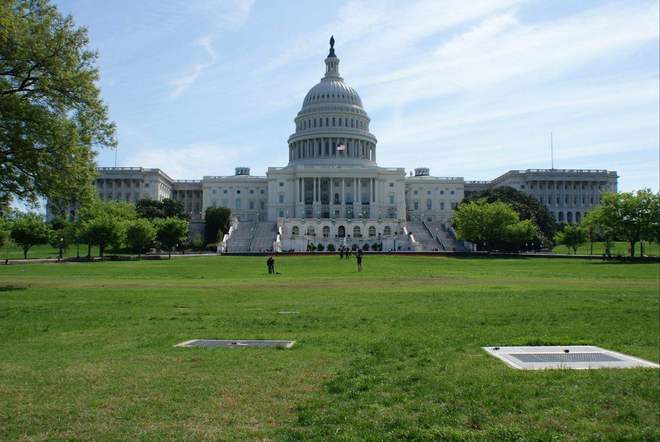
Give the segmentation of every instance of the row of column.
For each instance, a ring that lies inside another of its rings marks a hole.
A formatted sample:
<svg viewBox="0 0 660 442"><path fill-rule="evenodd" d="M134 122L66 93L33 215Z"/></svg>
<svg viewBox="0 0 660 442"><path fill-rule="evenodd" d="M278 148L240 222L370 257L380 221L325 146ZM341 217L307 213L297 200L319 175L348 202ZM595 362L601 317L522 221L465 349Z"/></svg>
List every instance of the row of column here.
<svg viewBox="0 0 660 442"><path fill-rule="evenodd" d="M328 194L329 192L328 204L345 204L347 191L347 182L352 182L353 203L357 203L362 204L363 182L364 178L352 177L354 178L334 178L324 177L302 178L298 179L296 202L301 203L310 204L305 199L306 180L312 180L313 192L312 204L321 203L321 188L323 180L329 180L329 185ZM370 204L376 202L376 192L377 188L375 178L368 178L368 188L369 196L368 200ZM335 203L335 195L337 192L340 197L338 203ZM338 185L338 189L335 188L336 184L335 181L341 181Z"/></svg>
<svg viewBox="0 0 660 442"><path fill-rule="evenodd" d="M289 162L297 159L320 158L335 158L339 157L354 158L360 158L375 161L375 144L367 141L354 139L336 138L317 138L313 139L297 141L290 144L289 155Z"/></svg>

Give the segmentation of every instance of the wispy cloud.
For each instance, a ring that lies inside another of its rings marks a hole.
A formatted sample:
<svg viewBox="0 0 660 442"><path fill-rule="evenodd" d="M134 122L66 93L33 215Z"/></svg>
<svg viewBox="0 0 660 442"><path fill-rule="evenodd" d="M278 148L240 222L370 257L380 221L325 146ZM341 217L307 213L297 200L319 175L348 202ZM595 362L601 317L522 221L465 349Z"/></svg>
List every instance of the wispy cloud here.
<svg viewBox="0 0 660 442"><path fill-rule="evenodd" d="M225 28L235 29L243 25L248 18L251 10L254 4L254 0L212 0L195 5L206 12L212 14L213 18L212 28L209 33L193 42L193 46L200 47L206 52L207 60L204 62L197 62L192 64L184 74L170 81L169 86L171 87L170 98L176 98L196 83L205 70L214 65L217 60L217 55L213 43L215 36Z"/></svg>

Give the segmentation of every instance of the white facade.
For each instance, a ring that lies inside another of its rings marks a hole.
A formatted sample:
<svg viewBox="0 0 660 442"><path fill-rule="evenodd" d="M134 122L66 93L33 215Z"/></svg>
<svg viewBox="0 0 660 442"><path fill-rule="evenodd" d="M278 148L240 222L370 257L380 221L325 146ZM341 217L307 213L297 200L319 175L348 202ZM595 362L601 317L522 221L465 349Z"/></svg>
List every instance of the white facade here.
<svg viewBox="0 0 660 442"><path fill-rule="evenodd" d="M228 207L239 221L245 223L269 222L275 225L283 249L304 249L308 242L339 245L351 242L360 244L378 242L386 249L395 247L395 241L410 247L411 223L449 226L456 204L477 191L508 185L533 196L547 206L559 222L579 222L586 212L599 202L603 191L617 191L617 172L598 170L538 170L510 171L492 181L466 181L461 177L432 177L427 168L418 168L407 177L404 168L380 168L377 163L377 138L369 131L370 119L357 92L345 83L339 72L339 61L332 48L325 61L325 75L305 96L301 109L294 119L295 130L287 142L289 163L283 167L269 167L265 176L251 176L248 167L237 167L234 176L205 176L200 180L174 180L158 169L130 168L99 168L96 183L98 194L104 199L135 201L142 198L158 199L171 198L181 201L193 220L201 220L207 207Z"/></svg>

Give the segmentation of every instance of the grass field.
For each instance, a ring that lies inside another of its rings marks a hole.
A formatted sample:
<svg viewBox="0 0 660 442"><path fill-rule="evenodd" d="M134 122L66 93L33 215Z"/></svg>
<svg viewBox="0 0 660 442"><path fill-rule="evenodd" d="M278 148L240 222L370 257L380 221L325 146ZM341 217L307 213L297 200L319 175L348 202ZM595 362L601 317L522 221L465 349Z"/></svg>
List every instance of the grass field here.
<svg viewBox="0 0 660 442"><path fill-rule="evenodd" d="M161 261L46 264L0 266L0 440L203 440L570 440L597 439L656 440L660 437L659 420L658 370L644 369L533 372L513 370L480 349L481 345L592 344L658 362L659 265L554 259L467 259L428 257L366 256L364 273L356 273L354 259L347 263L334 256L278 257L276 264L281 275L267 276L263 257L195 257ZM193 338L292 339L298 342L292 349L181 349L172 345Z"/></svg>

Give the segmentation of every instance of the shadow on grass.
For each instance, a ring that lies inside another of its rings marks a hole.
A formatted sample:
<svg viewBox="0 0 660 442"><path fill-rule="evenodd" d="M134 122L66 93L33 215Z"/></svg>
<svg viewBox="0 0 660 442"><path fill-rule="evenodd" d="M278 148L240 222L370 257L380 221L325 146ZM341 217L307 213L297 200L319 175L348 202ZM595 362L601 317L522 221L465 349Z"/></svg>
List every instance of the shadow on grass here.
<svg viewBox="0 0 660 442"><path fill-rule="evenodd" d="M13 291L26 290L27 288L28 287L24 287L9 285L5 285L7 286L0 286L0 292L8 292Z"/></svg>

